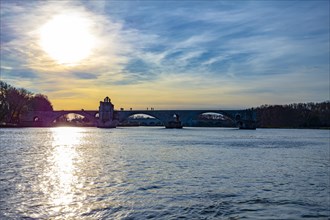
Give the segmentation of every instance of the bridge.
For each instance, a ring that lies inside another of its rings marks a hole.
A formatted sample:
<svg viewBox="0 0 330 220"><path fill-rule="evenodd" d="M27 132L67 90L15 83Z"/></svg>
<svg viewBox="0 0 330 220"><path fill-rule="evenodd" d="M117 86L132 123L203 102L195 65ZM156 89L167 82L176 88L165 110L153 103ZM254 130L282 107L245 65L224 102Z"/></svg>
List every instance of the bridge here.
<svg viewBox="0 0 330 220"><path fill-rule="evenodd" d="M151 116L161 121L166 128L181 128L188 125L193 124L193 122L198 120L199 116L205 113L215 113L220 114L230 119L241 129L256 129L256 113L252 110L216 110L212 109L198 110L115 110L113 105L108 97L105 97L104 102L100 102L99 110L73 110L51 111L30 111L22 116L20 124L21 126L36 127L50 127L54 125L54 121L60 117L72 113L86 117L95 127L110 128L114 128L119 124L127 120L130 116L142 114Z"/></svg>

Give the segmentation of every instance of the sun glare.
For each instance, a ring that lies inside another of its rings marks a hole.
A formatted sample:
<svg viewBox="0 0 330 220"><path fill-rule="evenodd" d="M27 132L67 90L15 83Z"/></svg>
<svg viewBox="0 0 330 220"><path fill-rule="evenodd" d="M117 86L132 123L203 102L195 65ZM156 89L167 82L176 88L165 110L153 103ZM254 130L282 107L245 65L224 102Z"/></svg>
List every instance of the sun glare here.
<svg viewBox="0 0 330 220"><path fill-rule="evenodd" d="M44 192L49 195L50 202L57 206L61 205L66 206L72 202L74 195L75 191L74 185L78 178L76 174L78 172L79 168L77 164L80 158L77 148L79 148L84 136L83 129L79 128L62 127L62 128L51 128L53 139L52 150L48 159L48 171L46 175L49 176L50 181L53 186L49 192ZM46 181L46 185L50 184Z"/></svg>
<svg viewBox="0 0 330 220"><path fill-rule="evenodd" d="M77 65L81 61L86 58L91 54L92 50L95 46L95 37L91 32L90 28L91 24L90 20L81 16L77 14L73 14L69 15L58 15L54 17L40 28L40 45L43 50L53 59L58 63L64 65Z"/></svg>

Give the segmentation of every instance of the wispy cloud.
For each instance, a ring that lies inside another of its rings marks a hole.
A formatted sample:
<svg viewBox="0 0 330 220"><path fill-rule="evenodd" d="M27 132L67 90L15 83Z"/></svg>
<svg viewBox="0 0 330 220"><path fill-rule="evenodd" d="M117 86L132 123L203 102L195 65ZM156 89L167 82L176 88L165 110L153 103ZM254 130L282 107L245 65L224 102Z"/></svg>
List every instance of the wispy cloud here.
<svg viewBox="0 0 330 220"><path fill-rule="evenodd" d="M185 1L180 2L154 1L143 2L127 1L36 1L28 3L24 1L1 1L1 78L12 83L33 88L39 92L45 91L60 106L61 100L87 96L95 100L109 91L117 98L117 102L121 105L126 102L133 107L156 103L160 106L187 107L206 105L215 107L217 102L227 106L236 106L235 101L243 106L248 106L275 102L308 101L329 99L329 1L252 1L242 2L218 1L205 2ZM97 46L92 55L76 66L66 66L60 65L50 58L40 47L38 28L58 13L78 13L91 21L93 34L97 40ZM137 98L144 103L140 105L133 100ZM173 106L173 96L178 100Z"/></svg>

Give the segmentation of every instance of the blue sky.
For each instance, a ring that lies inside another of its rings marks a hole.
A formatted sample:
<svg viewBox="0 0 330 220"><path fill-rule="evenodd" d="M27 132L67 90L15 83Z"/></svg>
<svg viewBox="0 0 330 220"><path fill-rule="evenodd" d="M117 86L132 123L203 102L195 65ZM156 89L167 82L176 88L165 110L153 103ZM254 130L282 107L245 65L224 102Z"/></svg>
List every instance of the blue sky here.
<svg viewBox="0 0 330 220"><path fill-rule="evenodd" d="M158 109L244 108L266 104L283 104L295 102L315 102L329 100L329 1L146 1L17 1L1 0L1 79L13 85L48 95L56 109L97 109L98 101L109 95L116 107L140 109L151 107ZM38 44L40 27L59 14L69 15L75 13L87 19L90 24L90 30L98 43L89 56L74 66L67 66L54 62Z"/></svg>

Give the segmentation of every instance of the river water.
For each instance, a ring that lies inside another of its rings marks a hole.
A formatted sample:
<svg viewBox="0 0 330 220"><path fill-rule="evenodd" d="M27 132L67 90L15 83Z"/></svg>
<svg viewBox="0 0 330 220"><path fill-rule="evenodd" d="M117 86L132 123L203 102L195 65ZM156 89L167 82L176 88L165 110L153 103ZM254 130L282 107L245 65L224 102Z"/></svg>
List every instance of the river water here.
<svg viewBox="0 0 330 220"><path fill-rule="evenodd" d="M0 129L1 152L0 157L0 219L145 219L149 218L160 219L330 219L330 165L329 130L305 130L269 129L243 130L223 128L185 128L180 130L155 127L131 127L112 129L82 128L44 128Z"/></svg>

